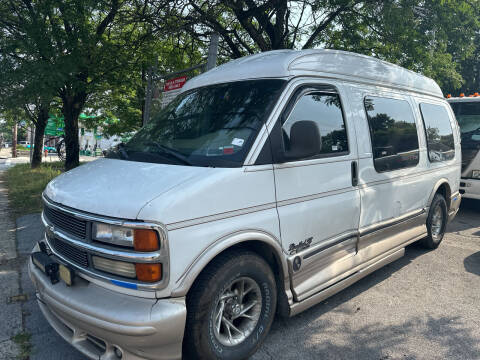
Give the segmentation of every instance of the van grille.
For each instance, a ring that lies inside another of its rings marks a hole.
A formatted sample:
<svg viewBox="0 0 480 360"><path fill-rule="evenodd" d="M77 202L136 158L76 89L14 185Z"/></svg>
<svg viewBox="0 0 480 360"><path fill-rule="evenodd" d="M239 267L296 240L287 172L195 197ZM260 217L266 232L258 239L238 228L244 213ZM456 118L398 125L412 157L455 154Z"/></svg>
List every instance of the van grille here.
<svg viewBox="0 0 480 360"><path fill-rule="evenodd" d="M86 221L77 218L65 212L44 205L44 213L49 222L55 226L69 234L73 235L79 238L86 239Z"/></svg>
<svg viewBox="0 0 480 360"><path fill-rule="evenodd" d="M51 245L56 252L60 254L68 260L80 266L84 267L88 267L89 262L88 261L88 256L86 252L76 247L71 245L68 243L56 238L52 238L50 241Z"/></svg>

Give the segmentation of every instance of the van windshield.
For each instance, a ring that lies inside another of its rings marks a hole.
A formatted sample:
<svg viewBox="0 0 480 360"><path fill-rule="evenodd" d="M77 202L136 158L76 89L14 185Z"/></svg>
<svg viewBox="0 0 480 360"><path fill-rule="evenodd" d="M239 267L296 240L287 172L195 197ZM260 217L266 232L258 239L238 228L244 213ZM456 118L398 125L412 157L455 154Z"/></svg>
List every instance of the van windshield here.
<svg viewBox="0 0 480 360"><path fill-rule="evenodd" d="M250 148L270 111L281 92L285 81L277 79L232 82L208 86L185 92L177 97L125 144L120 144L116 150L106 156L132 161L215 167L241 167Z"/></svg>
<svg viewBox="0 0 480 360"><path fill-rule="evenodd" d="M460 127L461 132L462 148L473 148L477 149L480 145L480 102L474 101L476 102L454 102L450 103Z"/></svg>

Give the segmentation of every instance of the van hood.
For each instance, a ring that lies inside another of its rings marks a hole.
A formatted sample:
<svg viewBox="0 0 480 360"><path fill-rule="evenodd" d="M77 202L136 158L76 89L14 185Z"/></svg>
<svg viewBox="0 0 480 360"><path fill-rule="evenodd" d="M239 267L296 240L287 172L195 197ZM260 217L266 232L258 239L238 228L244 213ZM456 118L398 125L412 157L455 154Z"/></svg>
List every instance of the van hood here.
<svg viewBox="0 0 480 360"><path fill-rule="evenodd" d="M100 159L80 166L59 176L51 181L47 186L44 193L47 198L54 202L71 208L105 216L132 220L137 219L137 215L144 205L153 199L181 184L208 171L208 168L165 164L157 164L111 159Z"/></svg>

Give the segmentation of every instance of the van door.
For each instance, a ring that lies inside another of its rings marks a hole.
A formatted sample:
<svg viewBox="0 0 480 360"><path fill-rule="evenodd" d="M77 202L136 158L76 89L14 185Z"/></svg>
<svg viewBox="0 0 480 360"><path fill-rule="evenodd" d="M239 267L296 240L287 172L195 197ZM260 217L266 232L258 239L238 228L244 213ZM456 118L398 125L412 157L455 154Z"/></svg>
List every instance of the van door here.
<svg viewBox="0 0 480 360"><path fill-rule="evenodd" d="M359 192L356 186L357 160L357 146L354 128L349 122L350 112L344 101L345 97L339 85L309 85L298 86L271 132L278 213L283 247L288 254L293 293L296 301L300 301L327 286L351 267L351 258L356 255L357 234L360 210L360 201Z"/></svg>
<svg viewBox="0 0 480 360"><path fill-rule="evenodd" d="M362 261L367 261L403 245L407 242L426 233L426 217L425 206L433 186L428 176L425 139L421 120L415 116L414 103L410 96L395 92L367 91L363 88L351 92L354 103L357 107L355 123L357 132L364 140L359 146L359 182L361 197L360 236L358 251Z"/></svg>

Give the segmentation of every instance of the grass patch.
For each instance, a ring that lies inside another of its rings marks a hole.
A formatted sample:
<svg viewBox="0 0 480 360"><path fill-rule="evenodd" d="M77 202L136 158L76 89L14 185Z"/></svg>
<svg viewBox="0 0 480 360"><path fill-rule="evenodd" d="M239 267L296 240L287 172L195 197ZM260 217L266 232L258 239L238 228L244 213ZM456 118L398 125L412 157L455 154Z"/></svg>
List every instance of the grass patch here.
<svg viewBox="0 0 480 360"><path fill-rule="evenodd" d="M30 164L19 164L10 168L6 171L5 178L8 189L9 206L15 216L19 216L32 213L41 212L42 208L42 203L41 194L50 180L61 174L64 170L64 166L63 162L54 162L50 163L44 163L39 167L35 169L31 169Z"/></svg>
<svg viewBox="0 0 480 360"><path fill-rule="evenodd" d="M32 346L31 342L30 344L31 334L24 332L20 333L19 333L12 337L12 341L16 343L19 347L20 348L20 352L18 356L18 359L24 360L28 360L29 358L32 353Z"/></svg>

